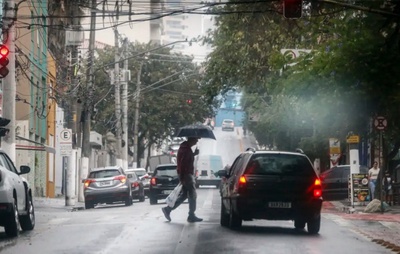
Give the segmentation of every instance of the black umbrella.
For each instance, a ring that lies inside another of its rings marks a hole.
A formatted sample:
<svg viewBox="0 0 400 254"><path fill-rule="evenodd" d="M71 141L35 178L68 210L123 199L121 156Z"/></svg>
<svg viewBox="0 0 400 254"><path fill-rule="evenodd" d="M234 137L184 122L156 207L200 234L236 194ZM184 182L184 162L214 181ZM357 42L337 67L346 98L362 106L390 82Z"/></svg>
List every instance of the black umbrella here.
<svg viewBox="0 0 400 254"><path fill-rule="evenodd" d="M216 139L213 132L210 127L205 125L196 124L194 125L188 125L180 128L176 136L179 137L190 137L205 138Z"/></svg>

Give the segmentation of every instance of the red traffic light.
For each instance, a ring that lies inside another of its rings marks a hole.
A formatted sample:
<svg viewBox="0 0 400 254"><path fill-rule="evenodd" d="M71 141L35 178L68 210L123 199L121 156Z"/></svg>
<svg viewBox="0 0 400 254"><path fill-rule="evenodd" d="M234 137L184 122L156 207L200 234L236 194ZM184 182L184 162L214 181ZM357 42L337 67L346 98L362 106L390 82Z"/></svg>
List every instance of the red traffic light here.
<svg viewBox="0 0 400 254"><path fill-rule="evenodd" d="M9 50L7 46L5 45L0 45L0 78L3 78L7 76L9 72L8 68L6 67L9 63L9 60L7 56L9 55Z"/></svg>
<svg viewBox="0 0 400 254"><path fill-rule="evenodd" d="M0 48L0 55L3 59L3 57L7 57L9 53L9 50L7 46L3 45L1 45Z"/></svg>
<svg viewBox="0 0 400 254"><path fill-rule="evenodd" d="M283 13L285 18L292 19L297 19L302 17L303 0L283 0Z"/></svg>

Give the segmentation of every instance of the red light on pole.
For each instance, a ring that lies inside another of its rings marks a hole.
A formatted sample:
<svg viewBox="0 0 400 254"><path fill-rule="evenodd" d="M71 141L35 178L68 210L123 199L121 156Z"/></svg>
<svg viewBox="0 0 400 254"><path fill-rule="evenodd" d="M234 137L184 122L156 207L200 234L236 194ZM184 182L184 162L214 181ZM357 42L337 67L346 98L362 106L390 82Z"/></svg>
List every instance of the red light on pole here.
<svg viewBox="0 0 400 254"><path fill-rule="evenodd" d="M7 76L9 72L7 66L9 63L8 54L9 56L9 51L8 47L4 45L0 45L0 78L3 78Z"/></svg>
<svg viewBox="0 0 400 254"><path fill-rule="evenodd" d="M4 56L7 57L9 53L9 50L5 45L1 45L0 48L0 54L3 58Z"/></svg>

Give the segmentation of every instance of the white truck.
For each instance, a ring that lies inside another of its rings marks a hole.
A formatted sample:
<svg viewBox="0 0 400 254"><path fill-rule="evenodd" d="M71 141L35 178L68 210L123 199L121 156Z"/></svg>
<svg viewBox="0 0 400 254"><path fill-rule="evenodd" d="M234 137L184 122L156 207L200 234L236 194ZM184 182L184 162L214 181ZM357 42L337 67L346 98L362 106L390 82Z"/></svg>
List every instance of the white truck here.
<svg viewBox="0 0 400 254"><path fill-rule="evenodd" d="M208 155L202 155L200 154L195 160L196 183L196 185L197 189L200 185L213 185L219 188L220 183L221 179L217 174L219 170L222 170L224 166L223 167L222 157L219 155L210 154Z"/></svg>

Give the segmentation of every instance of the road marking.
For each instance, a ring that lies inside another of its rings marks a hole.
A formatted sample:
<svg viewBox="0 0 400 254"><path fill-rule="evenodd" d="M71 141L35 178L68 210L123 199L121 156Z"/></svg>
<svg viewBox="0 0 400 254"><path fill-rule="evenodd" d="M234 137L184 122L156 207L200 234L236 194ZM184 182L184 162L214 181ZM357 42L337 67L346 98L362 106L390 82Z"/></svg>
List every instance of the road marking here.
<svg viewBox="0 0 400 254"><path fill-rule="evenodd" d="M202 208L204 209L208 209L212 208L213 194L213 190L215 189L208 189L207 191L207 195L204 203L203 204Z"/></svg>
<svg viewBox="0 0 400 254"><path fill-rule="evenodd" d="M190 253L194 253L194 252L196 245L199 232L199 228L197 223L187 223L183 228L179 238L179 241L173 253L179 254ZM213 199L214 189L207 189L207 195L203 204L202 209L211 209L212 207L212 203ZM208 222L206 221L210 218L204 218L205 221L199 223L203 224L201 225L208 224L213 225L220 224L218 223Z"/></svg>
<svg viewBox="0 0 400 254"><path fill-rule="evenodd" d="M189 223L184 226L184 227L180 235L178 244L177 245L174 252L172 253L181 254L190 253L194 253L197 241L199 230L199 229L196 223Z"/></svg>

